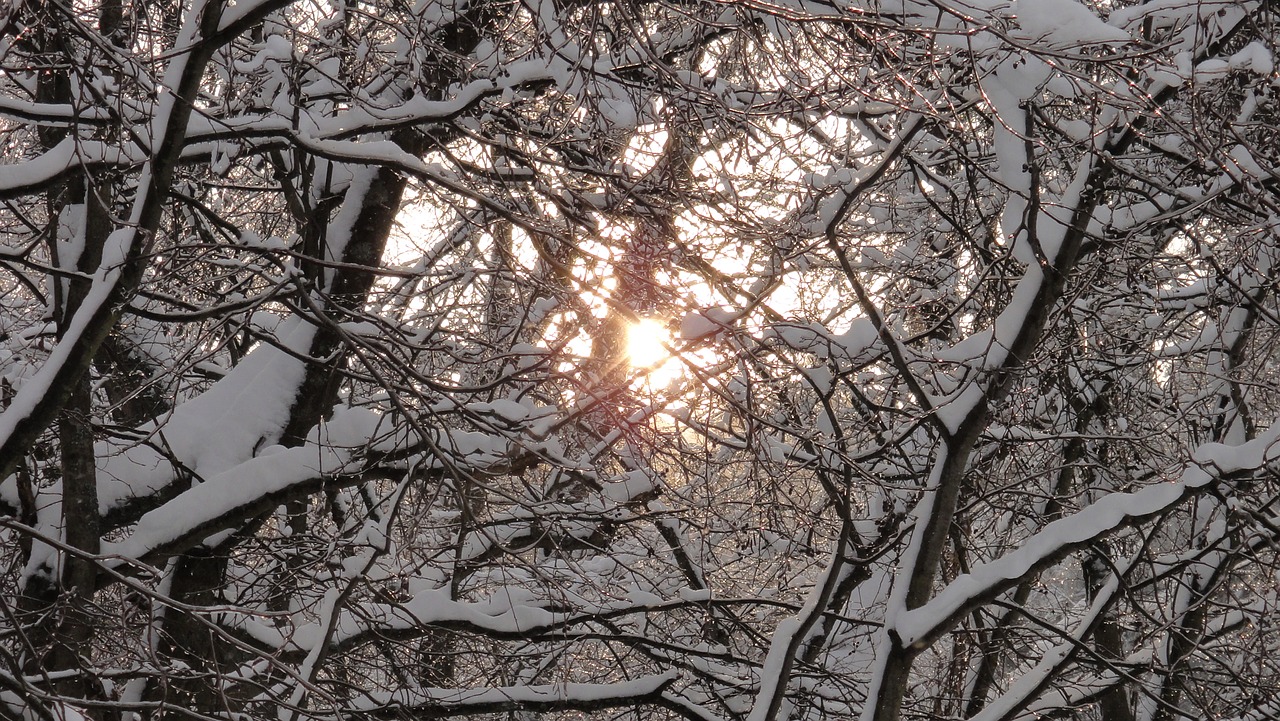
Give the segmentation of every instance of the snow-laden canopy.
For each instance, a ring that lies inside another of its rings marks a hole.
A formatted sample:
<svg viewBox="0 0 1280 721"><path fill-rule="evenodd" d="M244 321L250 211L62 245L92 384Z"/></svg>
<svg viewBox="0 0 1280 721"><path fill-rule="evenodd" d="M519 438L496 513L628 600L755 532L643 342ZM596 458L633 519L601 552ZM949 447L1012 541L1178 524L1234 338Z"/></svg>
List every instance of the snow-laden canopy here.
<svg viewBox="0 0 1280 721"><path fill-rule="evenodd" d="M11 2L0 8L0 443L0 716L26 719L673 718L726 721L1073 718L1130 721L1272 718L1277 691L1280 456L1275 265L1280 253L1280 90L1275 7L1260 1L939 0L650 2L185 0L159 2Z"/></svg>

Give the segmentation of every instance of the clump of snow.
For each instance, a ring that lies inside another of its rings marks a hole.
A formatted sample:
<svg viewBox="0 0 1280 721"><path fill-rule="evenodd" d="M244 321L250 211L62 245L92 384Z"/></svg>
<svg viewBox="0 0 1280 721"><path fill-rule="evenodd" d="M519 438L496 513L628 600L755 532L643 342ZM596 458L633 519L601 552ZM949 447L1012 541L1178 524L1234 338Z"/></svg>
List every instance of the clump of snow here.
<svg viewBox="0 0 1280 721"><path fill-rule="evenodd" d="M1265 77L1271 75L1275 68L1272 53L1267 47L1260 42L1255 40L1231 56L1228 62L1231 69L1247 71Z"/></svg>
<svg viewBox="0 0 1280 721"><path fill-rule="evenodd" d="M367 321L352 321L339 324L342 331L351 336L360 336L364 337L377 338L383 336L383 331L377 324Z"/></svg>
<svg viewBox="0 0 1280 721"><path fill-rule="evenodd" d="M644 471L636 470L626 474L621 481L604 484L603 490L604 496L617 503L622 504L630 502L652 492L655 486L654 482Z"/></svg>
<svg viewBox="0 0 1280 721"><path fill-rule="evenodd" d="M688 587L682 587L677 592L679 597L683 600L690 602L706 602L711 600L711 591L708 589L696 589Z"/></svg>
<svg viewBox="0 0 1280 721"><path fill-rule="evenodd" d="M834 333L823 324L815 323L780 323L770 326L764 333L765 340L775 340L793 349L812 353L822 360L836 359L858 363L865 362L879 343L879 332L869 318L858 318L853 321L848 329L840 333Z"/></svg>
<svg viewBox="0 0 1280 721"><path fill-rule="evenodd" d="M203 394L178 406L168 418L142 430L153 435L154 443L165 448L201 477L215 475L248 459L262 438L273 442L286 421L305 368L290 355L289 351L305 355L314 335L314 327L294 317L283 325L279 338L283 349L266 344L257 347L231 372ZM117 443L99 443L96 453L99 458L99 502L103 513L128 498L143 495L172 481L174 472L167 457L149 445L131 445L122 449Z"/></svg>
<svg viewBox="0 0 1280 721"><path fill-rule="evenodd" d="M937 360L960 363L976 363L985 358L994 340L994 330L988 329L971 334L951 347L936 351L933 355Z"/></svg>
<svg viewBox="0 0 1280 721"><path fill-rule="evenodd" d="M1090 9L1074 0L1014 0L1013 9L1022 31L1029 40L1049 48L1059 49L1092 44L1125 43L1131 40L1130 35L1120 28L1107 24Z"/></svg>
<svg viewBox="0 0 1280 721"><path fill-rule="evenodd" d="M1227 170L1232 176L1243 180L1250 177L1256 180L1265 180L1272 177L1271 173L1256 160L1248 148L1243 145L1238 144L1229 151L1228 155L1235 167L1228 166Z"/></svg>
<svg viewBox="0 0 1280 721"><path fill-rule="evenodd" d="M985 395L983 389L979 383L970 381L957 393L945 398L932 398L931 400L935 405L934 414L952 434L958 433L961 425L972 413L984 399Z"/></svg>
<svg viewBox="0 0 1280 721"><path fill-rule="evenodd" d="M508 354L515 359L515 370L521 371L530 369L545 361L550 355L549 350L526 343L520 343L512 346Z"/></svg>
<svg viewBox="0 0 1280 721"><path fill-rule="evenodd" d="M533 409L516 400L506 399L499 399L489 402L480 402L468 404L465 408L480 415L493 416L512 423L518 423L528 418L531 414Z"/></svg>
<svg viewBox="0 0 1280 721"><path fill-rule="evenodd" d="M711 336L724 330L733 324L737 317L735 312L722 307L715 307L689 313L682 318L680 324L680 337L685 340L694 340Z"/></svg>
<svg viewBox="0 0 1280 721"><path fill-rule="evenodd" d="M343 447L357 447L365 445L377 432L382 419L381 415L367 408L348 408L338 407L330 418L312 431L308 440L322 444Z"/></svg>
<svg viewBox="0 0 1280 721"><path fill-rule="evenodd" d="M616 683L591 683L563 682L550 685L527 685L493 688L450 689L422 687L386 692L367 692L352 704L353 709L379 710L392 705L410 709L420 706L431 708L456 708L459 716L465 714L469 706L479 707L500 702L512 702L533 704L566 701L585 703L599 700L650 695L664 688L678 678L678 672L669 671L661 675L647 676Z"/></svg>
<svg viewBox="0 0 1280 721"><path fill-rule="evenodd" d="M201 529L224 520L239 522L241 509L252 507L273 494L281 493L296 485L313 482L317 478L345 471L354 455L348 450L309 443L303 446L281 450L266 456L258 456L209 478L156 509L144 514L127 538L103 545L108 552L127 557L140 558L175 543L180 544Z"/></svg>
<svg viewBox="0 0 1280 721"><path fill-rule="evenodd" d="M598 118L602 130L623 129L633 129L639 123L639 112L631 99L622 88L611 84L600 85L601 93L597 102Z"/></svg>
<svg viewBox="0 0 1280 721"><path fill-rule="evenodd" d="M862 354L876 344L879 338L879 334L873 322L867 318L858 318L852 322L849 328L842 333L833 336L832 340L850 357L856 357Z"/></svg>
<svg viewBox="0 0 1280 721"><path fill-rule="evenodd" d="M1227 60L1220 58L1212 58L1203 61L1195 67L1193 77L1198 82L1205 82L1224 77L1228 75L1231 70L1231 65Z"/></svg>

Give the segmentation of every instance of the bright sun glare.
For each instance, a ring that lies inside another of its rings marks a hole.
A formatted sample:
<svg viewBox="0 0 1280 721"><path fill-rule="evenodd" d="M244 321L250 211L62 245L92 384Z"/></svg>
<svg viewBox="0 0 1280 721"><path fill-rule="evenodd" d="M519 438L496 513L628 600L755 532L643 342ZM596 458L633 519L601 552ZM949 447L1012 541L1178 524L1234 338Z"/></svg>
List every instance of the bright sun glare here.
<svg viewBox="0 0 1280 721"><path fill-rule="evenodd" d="M682 366L680 360L672 356L667 347L672 339L666 327L659 321L652 319L644 319L630 325L628 330L627 347L628 361L633 368L643 371L644 384L653 389L664 388L671 385L682 374Z"/></svg>
<svg viewBox="0 0 1280 721"><path fill-rule="evenodd" d="M628 330L627 353L630 364L635 368L653 369L671 357L663 344L670 339L666 329L659 321L651 319L644 319L632 324Z"/></svg>

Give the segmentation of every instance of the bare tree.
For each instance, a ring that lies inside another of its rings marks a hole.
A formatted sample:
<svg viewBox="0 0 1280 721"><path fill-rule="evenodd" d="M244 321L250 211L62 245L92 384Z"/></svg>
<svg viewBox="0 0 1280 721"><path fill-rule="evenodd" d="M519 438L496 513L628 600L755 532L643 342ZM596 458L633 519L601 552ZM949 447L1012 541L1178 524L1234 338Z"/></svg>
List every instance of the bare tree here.
<svg viewBox="0 0 1280 721"><path fill-rule="evenodd" d="M1078 3L1074 0L670 3L210 0L147 3L26 1L0 7L0 267L0 535L0 715L28 719L266 719L586 716L746 720L956 718L1007 721L1051 717L1128 721L1271 718L1277 711L1278 388L1274 270L1280 252L1277 9L1263 1Z"/></svg>

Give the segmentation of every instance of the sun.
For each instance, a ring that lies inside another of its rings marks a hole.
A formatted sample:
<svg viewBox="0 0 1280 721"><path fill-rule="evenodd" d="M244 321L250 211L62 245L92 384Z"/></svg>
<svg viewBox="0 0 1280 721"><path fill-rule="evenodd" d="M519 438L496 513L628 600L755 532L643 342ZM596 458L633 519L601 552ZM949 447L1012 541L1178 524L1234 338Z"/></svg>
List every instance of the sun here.
<svg viewBox="0 0 1280 721"><path fill-rule="evenodd" d="M671 336L663 322L653 319L642 319L628 326L626 350L628 363L634 369L641 372L641 381L644 387L655 390L672 386L683 374L683 366L680 358L676 357L669 349L672 341Z"/></svg>
<svg viewBox="0 0 1280 721"><path fill-rule="evenodd" d="M672 357L665 345L671 338L663 324L653 319L642 319L629 325L627 333L627 355L629 363L635 368L654 370Z"/></svg>

